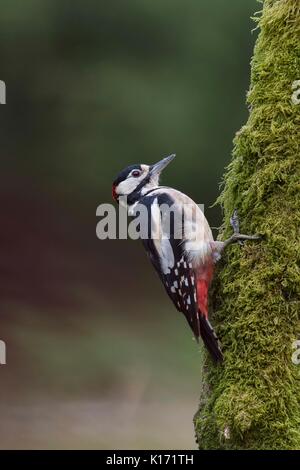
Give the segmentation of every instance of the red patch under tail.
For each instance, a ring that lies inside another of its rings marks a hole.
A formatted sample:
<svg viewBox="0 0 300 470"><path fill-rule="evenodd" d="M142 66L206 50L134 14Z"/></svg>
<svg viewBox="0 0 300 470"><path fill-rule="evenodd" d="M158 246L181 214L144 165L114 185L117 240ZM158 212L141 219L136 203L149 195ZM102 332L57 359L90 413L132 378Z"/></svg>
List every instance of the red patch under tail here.
<svg viewBox="0 0 300 470"><path fill-rule="evenodd" d="M200 312L204 314L207 318L208 316L208 306L207 308L208 300L208 284L206 280L199 279L197 282L197 291L198 305Z"/></svg>
<svg viewBox="0 0 300 470"><path fill-rule="evenodd" d="M214 266L212 262L207 262L198 269L196 274L197 278L197 298L199 313L199 320L200 334L203 341L206 347L210 353L215 362L220 362L223 360L223 356L218 339L208 319L208 293L210 285L213 275L213 268Z"/></svg>
<svg viewBox="0 0 300 470"><path fill-rule="evenodd" d="M206 263L201 269L201 271L197 273L197 292L198 306L201 313L207 318L208 316L208 292L209 288L213 275L213 263Z"/></svg>

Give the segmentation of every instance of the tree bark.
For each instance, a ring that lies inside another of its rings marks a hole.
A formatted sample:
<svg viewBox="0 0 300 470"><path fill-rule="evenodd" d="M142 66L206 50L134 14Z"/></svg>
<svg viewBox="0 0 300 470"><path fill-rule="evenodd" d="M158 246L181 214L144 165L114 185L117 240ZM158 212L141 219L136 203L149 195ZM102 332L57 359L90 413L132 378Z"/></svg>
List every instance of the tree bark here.
<svg viewBox="0 0 300 470"><path fill-rule="evenodd" d="M211 305L212 319L223 346L224 363L216 367L207 356L204 363L199 412L194 417L196 437L200 449L300 449L300 366L292 358L296 340L300 340L300 241L299 237L300 217L300 0L265 0L259 21L260 32L257 40L251 65L251 84L247 99L250 109L248 121L236 135L232 160L225 175L224 188L219 200L224 210L224 224L220 239L225 239L232 233L229 222L234 209L238 210L242 233L261 233L264 239L257 242L247 242L242 246L229 247L218 267L211 291Z"/></svg>

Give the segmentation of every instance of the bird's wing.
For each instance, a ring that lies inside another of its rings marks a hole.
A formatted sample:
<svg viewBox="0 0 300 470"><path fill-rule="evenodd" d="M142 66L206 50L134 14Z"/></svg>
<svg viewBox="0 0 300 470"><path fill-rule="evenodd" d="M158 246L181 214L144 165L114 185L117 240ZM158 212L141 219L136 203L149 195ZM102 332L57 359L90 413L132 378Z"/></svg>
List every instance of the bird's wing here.
<svg viewBox="0 0 300 470"><path fill-rule="evenodd" d="M146 250L153 265L158 273L167 293L177 309L184 314L197 339L200 335L200 330L199 315L197 301L197 295L195 275L185 254L183 253L179 261L175 261L173 266L168 268L168 272L165 272L162 268L155 246L151 240L143 240L143 243Z"/></svg>
<svg viewBox="0 0 300 470"><path fill-rule="evenodd" d="M195 276L192 266L185 251L185 246L184 233L183 238L174 237L174 232L168 233L168 238L164 232L164 226L159 223L160 215L157 208L163 203L171 203L165 194L162 200L161 196L158 201L158 205L153 204L154 199L148 202L148 206L151 211L151 237L143 240L144 246L154 267L158 273L169 296L177 309L184 314L197 339L200 335L200 328L199 315L197 301L197 290ZM155 195L151 197L155 198Z"/></svg>

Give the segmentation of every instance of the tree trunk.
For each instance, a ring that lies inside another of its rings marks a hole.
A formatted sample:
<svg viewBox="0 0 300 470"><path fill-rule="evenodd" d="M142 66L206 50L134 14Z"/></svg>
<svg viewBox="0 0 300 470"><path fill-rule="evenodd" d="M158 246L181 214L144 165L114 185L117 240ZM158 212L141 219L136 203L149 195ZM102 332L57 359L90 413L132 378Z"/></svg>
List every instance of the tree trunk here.
<svg viewBox="0 0 300 470"><path fill-rule="evenodd" d="M300 242L299 238L300 216L300 0L265 0L259 22L260 30L253 56L250 89L247 100L250 107L249 120L236 135L232 161L225 176L225 185L219 201L224 209L223 240L232 233L229 223L233 211L237 207L241 225L241 233L263 233L262 241L229 247L219 265L211 291L211 303L212 319L222 343L225 359L222 365L216 366L206 357L203 373L203 383L200 400L200 407L195 417L196 438L200 449L300 449L300 364L292 360L296 340L300 340Z"/></svg>

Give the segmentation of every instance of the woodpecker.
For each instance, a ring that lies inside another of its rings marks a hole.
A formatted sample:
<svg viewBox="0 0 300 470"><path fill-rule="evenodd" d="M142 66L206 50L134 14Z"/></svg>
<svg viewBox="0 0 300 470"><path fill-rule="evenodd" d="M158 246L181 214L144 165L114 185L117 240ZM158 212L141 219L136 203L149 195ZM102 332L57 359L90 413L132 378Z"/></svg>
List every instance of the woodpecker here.
<svg viewBox="0 0 300 470"><path fill-rule="evenodd" d="M212 280L215 264L219 259L224 249L232 243L237 242L242 243L243 240L256 240L260 236L243 235L239 233L239 225L236 211L231 219L231 224L234 231L233 235L226 241L214 241L211 229L203 213L197 204L185 194L173 188L159 185L159 178L162 171L174 158L173 154L152 165L136 164L129 166L119 173L112 186L112 195L115 201L126 207L129 215L135 218L141 207L146 208L147 213L146 222L150 224L146 231L147 236L142 237L143 245L167 292L178 311L184 314L198 342L200 336L215 362L222 362L223 356L219 341L208 319L208 291ZM173 218L170 224L171 217L162 207L172 209Z"/></svg>

